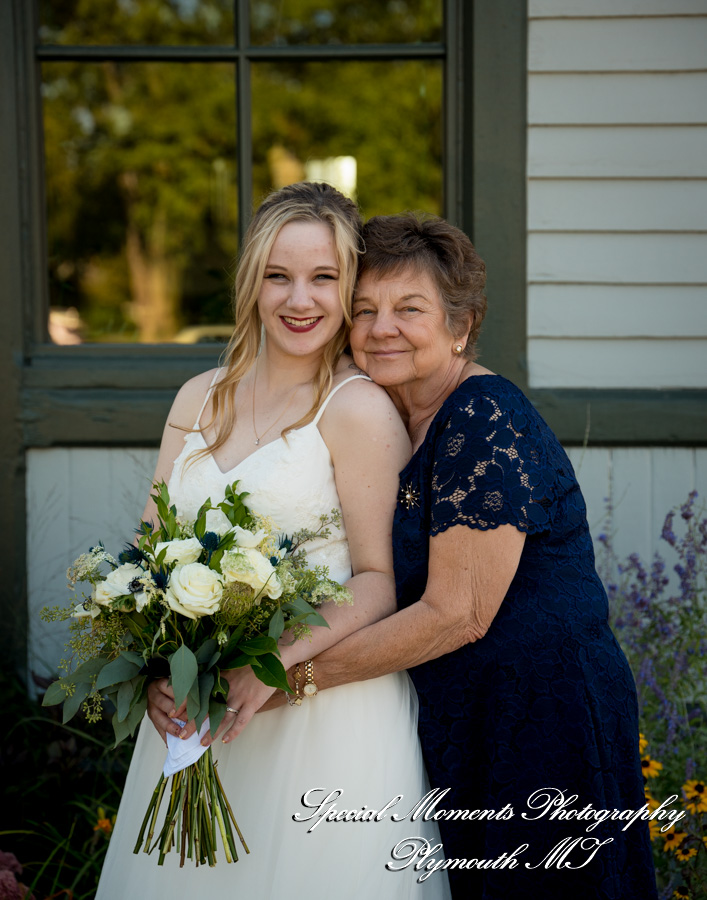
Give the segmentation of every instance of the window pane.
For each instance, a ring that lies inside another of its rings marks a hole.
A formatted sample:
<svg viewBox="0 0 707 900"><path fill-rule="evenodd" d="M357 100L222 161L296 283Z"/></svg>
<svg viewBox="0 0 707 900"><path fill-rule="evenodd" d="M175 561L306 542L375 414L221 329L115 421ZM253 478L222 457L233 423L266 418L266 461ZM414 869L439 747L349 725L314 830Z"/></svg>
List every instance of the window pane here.
<svg viewBox="0 0 707 900"><path fill-rule="evenodd" d="M135 44L158 45L201 44L234 45L233 17L234 0L39 0L40 28L40 42L45 43L72 45L128 45Z"/></svg>
<svg viewBox="0 0 707 900"><path fill-rule="evenodd" d="M442 15L442 0L318 0L249 0L250 5L252 44L398 43L436 42L441 40Z"/></svg>
<svg viewBox="0 0 707 900"><path fill-rule="evenodd" d="M256 202L268 191L304 178L331 181L357 197L365 216L414 208L440 215L442 206L442 68L439 62L408 61L404 62L370 62L254 64L252 69L253 103L254 185Z"/></svg>
<svg viewBox="0 0 707 900"><path fill-rule="evenodd" d="M189 341L228 333L230 276L237 247L237 207L235 157L235 73L232 64L116 63L48 63L43 66L43 86L48 225L48 245L52 340L58 343L85 341Z"/></svg>

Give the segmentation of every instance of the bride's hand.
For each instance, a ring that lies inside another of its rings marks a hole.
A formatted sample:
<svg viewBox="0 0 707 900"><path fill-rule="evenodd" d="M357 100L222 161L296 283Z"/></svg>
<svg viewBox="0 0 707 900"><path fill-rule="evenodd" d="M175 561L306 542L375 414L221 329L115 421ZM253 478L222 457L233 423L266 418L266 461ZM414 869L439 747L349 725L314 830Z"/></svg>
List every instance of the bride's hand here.
<svg viewBox="0 0 707 900"><path fill-rule="evenodd" d="M180 736L181 728L172 718L186 719L186 704L182 704L182 709L174 711L174 695L167 678L162 678L151 682L147 690L147 714L164 742L166 743L166 733L168 732L176 736Z"/></svg>
<svg viewBox="0 0 707 900"><path fill-rule="evenodd" d="M238 711L237 713L227 711L215 735L207 733L202 740L202 745L207 746L220 737L224 743L228 743L241 733L261 706L269 699L276 689L266 685L255 676L251 667L247 667L222 671L221 675L229 684L227 706Z"/></svg>

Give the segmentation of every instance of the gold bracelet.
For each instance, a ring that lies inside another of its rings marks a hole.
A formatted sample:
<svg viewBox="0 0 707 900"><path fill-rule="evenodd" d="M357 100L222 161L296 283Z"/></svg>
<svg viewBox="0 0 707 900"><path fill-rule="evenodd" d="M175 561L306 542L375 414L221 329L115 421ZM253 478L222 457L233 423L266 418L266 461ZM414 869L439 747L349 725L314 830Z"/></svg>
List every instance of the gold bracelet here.
<svg viewBox="0 0 707 900"><path fill-rule="evenodd" d="M287 699L290 706L301 706L303 697L314 698L318 692L318 688L314 680L313 671L313 662L311 659L304 662L304 671L305 677L301 695L300 693L300 685L301 671L299 663L295 665L293 674L294 684L294 697L287 693Z"/></svg>
<svg viewBox="0 0 707 900"><path fill-rule="evenodd" d="M300 665L299 663L295 666L293 675L294 681L294 698L288 693L286 694L289 706L300 706L303 698L300 694L299 686L301 674Z"/></svg>

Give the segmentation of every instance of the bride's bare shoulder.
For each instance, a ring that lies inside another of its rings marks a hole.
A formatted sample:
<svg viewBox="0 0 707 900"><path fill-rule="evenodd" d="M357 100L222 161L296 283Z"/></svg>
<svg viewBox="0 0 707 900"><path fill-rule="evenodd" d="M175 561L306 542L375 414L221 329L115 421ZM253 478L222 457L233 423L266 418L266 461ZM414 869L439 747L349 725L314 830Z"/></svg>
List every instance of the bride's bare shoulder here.
<svg viewBox="0 0 707 900"><path fill-rule="evenodd" d="M207 393L219 369L211 369L190 379L181 387L176 396L169 415L169 423L191 428L198 415Z"/></svg>

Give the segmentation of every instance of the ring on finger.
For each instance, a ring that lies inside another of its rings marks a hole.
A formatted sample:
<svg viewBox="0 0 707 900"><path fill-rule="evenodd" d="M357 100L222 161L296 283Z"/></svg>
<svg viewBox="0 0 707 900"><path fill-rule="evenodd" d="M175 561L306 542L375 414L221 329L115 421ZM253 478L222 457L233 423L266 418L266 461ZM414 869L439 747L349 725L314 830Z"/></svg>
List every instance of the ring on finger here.
<svg viewBox="0 0 707 900"><path fill-rule="evenodd" d="M241 710L233 708L229 706L226 706L226 711L234 714L238 715L240 711Z"/></svg>

